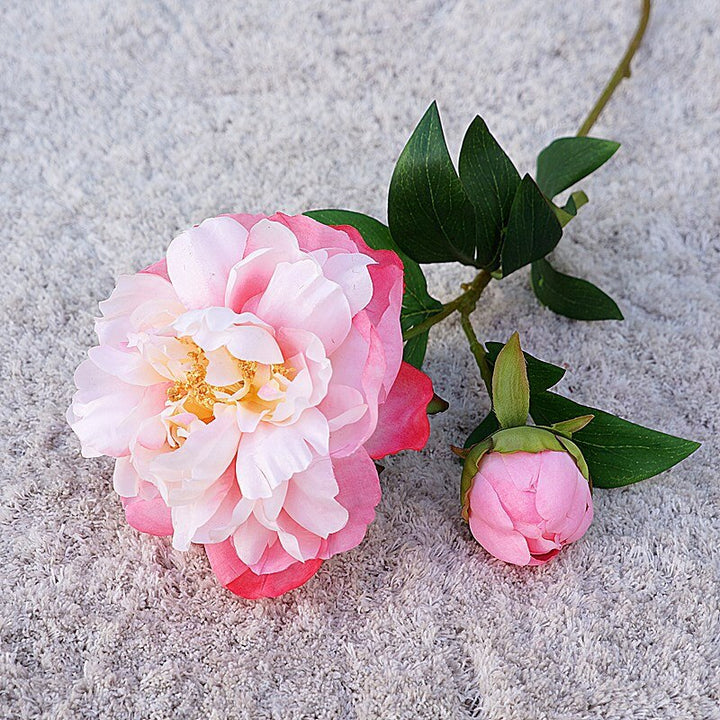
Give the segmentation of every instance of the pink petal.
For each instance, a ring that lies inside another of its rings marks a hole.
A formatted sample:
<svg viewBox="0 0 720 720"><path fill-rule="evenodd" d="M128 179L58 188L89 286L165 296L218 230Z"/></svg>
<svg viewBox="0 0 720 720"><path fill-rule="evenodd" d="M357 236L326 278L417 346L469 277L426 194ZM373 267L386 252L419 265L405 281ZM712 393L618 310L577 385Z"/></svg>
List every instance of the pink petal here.
<svg viewBox="0 0 720 720"><path fill-rule="evenodd" d="M254 225L261 220L266 219L267 216L260 214L244 214L242 213L236 214L226 213L228 214L223 214L219 217L228 217L239 223L249 232Z"/></svg>
<svg viewBox="0 0 720 720"><path fill-rule="evenodd" d="M348 522L342 529L328 537L323 557L329 557L357 546L365 536L367 527L375 518L375 509L381 498L381 492L377 470L373 461L363 448L359 448L353 455L343 458L333 458L333 468L339 491L335 500L348 511Z"/></svg>
<svg viewBox="0 0 720 720"><path fill-rule="evenodd" d="M132 498L122 498L127 522L138 531L157 536L168 536L173 534L171 511L159 495L149 500L138 497Z"/></svg>
<svg viewBox="0 0 720 720"><path fill-rule="evenodd" d="M352 253L358 252L358 246L351 238L345 228L341 230L318 222L304 215L289 216L282 213L278 213L270 218L287 226L293 233L298 240L300 248L308 253L318 250L338 249ZM362 250L363 253L373 257L372 253Z"/></svg>
<svg viewBox="0 0 720 720"><path fill-rule="evenodd" d="M429 439L430 427L426 409L433 396L433 388L429 377L409 364L403 362L394 384L385 402L379 407L378 422L374 433L365 444L366 449L372 458L378 459L405 449L421 450Z"/></svg>
<svg viewBox="0 0 720 720"><path fill-rule="evenodd" d="M224 303L240 313L249 299L263 292L270 280L277 265L281 262L295 262L303 258L297 240L290 230L283 224L262 219L251 227L246 245L244 258L233 267L230 273Z"/></svg>
<svg viewBox="0 0 720 720"><path fill-rule="evenodd" d="M524 566L530 562L530 554L527 543L523 535L514 529L513 522L503 507L497 494L488 481L481 477L473 482L470 493L470 504L469 523L471 531L476 540L491 554L504 561Z"/></svg>
<svg viewBox="0 0 720 720"><path fill-rule="evenodd" d="M351 330L343 344L332 354L333 374L327 393L334 393L333 385L355 388L363 398L367 409L355 422L345 424L336 430L332 439L333 456L345 456L351 454L368 440L376 428L378 415L378 397L381 390L385 369L384 351L378 333L369 321L365 312L361 311L353 319Z"/></svg>
<svg viewBox="0 0 720 720"><path fill-rule="evenodd" d="M341 286L348 300L352 316L361 310L365 309L373 296L374 288L371 274L368 270L368 265L373 265L374 261L370 257L357 253L339 253L326 260L322 266L324 276ZM399 283L402 290L402 275Z"/></svg>
<svg viewBox="0 0 720 720"><path fill-rule="evenodd" d="M534 455L542 463L538 477L536 496L536 506L539 513L547 522L548 529L554 531L562 522L571 509L574 496L578 487L578 478L582 478L582 483L587 486L587 482L581 475L572 457L564 452L547 450Z"/></svg>
<svg viewBox="0 0 720 720"><path fill-rule="evenodd" d="M173 548L180 550L187 550L192 542L201 542L200 538L196 537L198 530L206 524L218 510L227 496L232 490L233 486L237 486L235 477L234 466L230 465L219 479L203 492L201 496L189 503L171 508L173 529L174 527Z"/></svg>
<svg viewBox="0 0 720 720"><path fill-rule="evenodd" d="M344 341L351 327L351 316L348 302L340 286L324 277L316 263L308 258L294 263L280 263L276 267L272 277L257 305L256 314L263 320L277 328L284 327L310 331L319 337L328 355Z"/></svg>
<svg viewBox="0 0 720 720"><path fill-rule="evenodd" d="M536 454L525 452L506 453L490 452L481 461L478 470L478 476L491 485L495 491L505 511L511 518L516 529L526 536L539 537L542 533L544 519L537 513L535 489L536 479L543 462Z"/></svg>
<svg viewBox="0 0 720 720"><path fill-rule="evenodd" d="M98 304L103 317L96 319L95 328L101 344L108 344L116 346L125 346L131 334L152 328L168 325L185 310L171 284L157 274L147 273L139 273L132 275L121 275L118 279L117 284L109 298Z"/></svg>
<svg viewBox="0 0 720 720"><path fill-rule="evenodd" d="M229 540L222 543L204 546L212 567L222 585L232 592L248 599L256 599L264 597L277 597L304 584L316 573L322 563L321 559L311 560L305 563L294 563L281 572L259 575L252 572L238 557L233 548L232 544Z"/></svg>
<svg viewBox="0 0 720 720"><path fill-rule="evenodd" d="M167 270L167 261L165 257L155 263L150 265L139 272L157 275L162 278L169 282L170 280Z"/></svg>
<svg viewBox="0 0 720 720"><path fill-rule="evenodd" d="M87 355L96 365L107 373L116 377L130 384L145 386L166 382L166 378L159 374L151 364L147 362L141 353L135 349L122 349L105 344L90 348Z"/></svg>
<svg viewBox="0 0 720 720"><path fill-rule="evenodd" d="M276 533L259 522L255 516L251 514L244 524L239 526L232 536L232 542L235 550L238 556L245 564L249 566L259 561L268 546L276 540Z"/></svg>
<svg viewBox="0 0 720 720"><path fill-rule="evenodd" d="M312 463L308 469L293 476L289 482L284 508L287 514L302 527L324 539L329 535L342 529L347 523L349 515L347 509L335 499L339 488L334 476L332 464L329 458L321 458Z"/></svg>
<svg viewBox="0 0 720 720"><path fill-rule="evenodd" d="M315 408L307 408L294 424L284 426L261 423L254 432L242 434L237 451L237 477L243 496L252 499L270 497L275 487L291 478L295 473L303 471L309 466L314 454L325 455L328 451L329 432L326 418Z"/></svg>
<svg viewBox="0 0 720 720"><path fill-rule="evenodd" d="M240 223L228 217L209 218L201 224L182 233L172 241L167 251L167 267L173 286L182 302L190 309L223 306L228 278L231 268L242 258L247 237L247 231Z"/></svg>

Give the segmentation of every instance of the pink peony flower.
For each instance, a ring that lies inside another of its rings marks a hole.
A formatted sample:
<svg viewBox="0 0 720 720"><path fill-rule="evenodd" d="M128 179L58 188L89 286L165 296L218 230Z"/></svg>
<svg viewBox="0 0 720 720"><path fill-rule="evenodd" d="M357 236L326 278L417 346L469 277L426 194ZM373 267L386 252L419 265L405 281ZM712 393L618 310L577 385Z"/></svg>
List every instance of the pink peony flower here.
<svg viewBox="0 0 720 720"><path fill-rule="evenodd" d="M176 237L169 246L165 259L136 275L122 276L95 323L99 342L75 373L76 391L67 419L81 440L83 456L115 456L114 489L123 499L128 522L142 532L172 536L173 547L186 551L192 542L204 544L213 569L224 586L243 597L275 597L306 582L327 558L356 546L363 538L381 494L374 459L405 449L422 449L430 431L425 409L433 394L429 378L402 360L402 339L399 319L403 288L403 266L394 252L369 249L355 228L329 228L307 217L231 215L210 219Z"/></svg>
<svg viewBox="0 0 720 720"><path fill-rule="evenodd" d="M466 508L471 531L476 540L490 553L504 561L519 565L542 565L557 555L563 546L580 538L588 528L593 518L593 508L589 484L571 455L563 451L545 450L535 453L523 451L507 453L489 451L481 459L467 495Z"/></svg>

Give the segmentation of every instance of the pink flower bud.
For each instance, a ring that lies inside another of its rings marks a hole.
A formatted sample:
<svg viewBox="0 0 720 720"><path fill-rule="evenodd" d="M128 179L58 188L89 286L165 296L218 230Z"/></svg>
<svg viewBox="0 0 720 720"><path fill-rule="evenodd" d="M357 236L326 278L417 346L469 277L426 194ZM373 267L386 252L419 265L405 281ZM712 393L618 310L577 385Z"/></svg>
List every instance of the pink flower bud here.
<svg viewBox="0 0 720 720"><path fill-rule="evenodd" d="M542 565L554 557L563 546L580 538L588 528L593 518L593 508L589 484L571 455L563 451L544 450L536 453L524 451L505 453L489 451L483 456L478 465L468 493L466 506L470 528L474 537L488 552L504 561L519 565Z"/></svg>

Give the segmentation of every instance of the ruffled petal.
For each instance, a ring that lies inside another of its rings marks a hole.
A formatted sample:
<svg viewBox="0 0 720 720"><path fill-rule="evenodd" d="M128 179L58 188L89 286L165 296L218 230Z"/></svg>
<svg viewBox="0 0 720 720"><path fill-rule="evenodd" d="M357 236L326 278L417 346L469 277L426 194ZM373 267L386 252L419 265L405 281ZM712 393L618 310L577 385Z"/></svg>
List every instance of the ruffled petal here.
<svg viewBox="0 0 720 720"><path fill-rule="evenodd" d="M127 522L138 531L157 536L169 536L173 534L171 511L160 496L157 495L151 499L145 499L141 497L122 498L122 503L124 507Z"/></svg>
<svg viewBox="0 0 720 720"><path fill-rule="evenodd" d="M322 557L328 557L355 547L363 540L369 524L375 519L375 509L381 498L381 492L377 470L373 461L362 447L348 457L333 459L333 471L340 491L334 499L348 511L348 520L343 528L329 536Z"/></svg>
<svg viewBox="0 0 720 720"><path fill-rule="evenodd" d="M260 318L274 327L296 328L314 333L321 341L328 355L344 341L351 327L351 316L349 304L340 286L324 277L320 268L314 260L307 259L292 263L279 263L276 267L271 279L257 305L255 312Z"/></svg>
<svg viewBox="0 0 720 720"><path fill-rule="evenodd" d="M141 424L147 419L160 413L165 405L168 383L163 383L146 387L129 384L99 368L92 360L85 360L77 369L74 377L77 390L67 414L68 422L81 441L83 457L96 457L104 454L113 457L120 457L130 453L130 446Z"/></svg>
<svg viewBox="0 0 720 720"><path fill-rule="evenodd" d="M256 599L266 597L277 597L304 584L316 573L322 563L321 559L310 560L305 563L296 562L280 572L257 575L241 561L234 550L232 543L229 540L219 544L205 545L205 549L213 569L223 587L238 595L247 599Z"/></svg>
<svg viewBox="0 0 720 720"><path fill-rule="evenodd" d="M377 459L407 449L422 450L427 443L430 431L430 426L427 414L427 406L433 396L432 382L428 376L408 363L403 362L394 384L386 400L379 408L377 425L373 434L365 444L366 449L372 458Z"/></svg>
<svg viewBox="0 0 720 720"><path fill-rule="evenodd" d="M523 535L514 528L513 522L503 507L497 494L489 482L480 476L473 483L470 493L469 527L474 537L488 552L503 561L519 565L527 565L531 558L527 542Z"/></svg>
<svg viewBox="0 0 720 720"><path fill-rule="evenodd" d="M189 309L204 308L223 305L230 270L243 256L248 233L242 225L229 217L219 217L205 220L201 224L182 233L173 240L167 250L167 269L174 288L184 305Z"/></svg>
<svg viewBox="0 0 720 720"><path fill-rule="evenodd" d="M271 497L274 488L288 480L296 473L303 471L309 466L314 454L327 455L329 432L326 418L315 408L306 409L295 423L286 426L260 423L254 432L242 435L237 452L237 477L243 496L252 499Z"/></svg>

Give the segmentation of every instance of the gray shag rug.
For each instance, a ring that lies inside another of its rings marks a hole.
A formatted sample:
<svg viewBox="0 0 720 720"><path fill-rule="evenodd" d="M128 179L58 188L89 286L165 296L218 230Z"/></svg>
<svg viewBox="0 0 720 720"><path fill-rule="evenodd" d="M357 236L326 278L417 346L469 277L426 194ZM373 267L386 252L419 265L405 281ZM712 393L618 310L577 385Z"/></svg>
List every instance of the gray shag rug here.
<svg viewBox="0 0 720 720"><path fill-rule="evenodd" d="M705 444L692 458L658 478L625 489L595 492L596 520L585 537L543 569L521 569L493 560L471 539L457 512L459 470L447 446L461 442L487 408L459 327L451 322L434 331L426 368L452 409L435 419L427 450L388 461L377 519L361 547L328 562L306 586L276 601L245 602L219 587L200 548L184 554L127 526L112 488L110 460L83 460L63 416L72 394L71 374L93 340L92 317L118 276L155 260L178 231L213 214L345 206L384 218L387 185L400 148L432 99L438 99L453 153L474 113L481 113L524 172L551 138L574 133L634 32L639 3L620 0L349 2L167 2L66 0L61 2L4 2L0 11L0 219L3 227L0 353L1 373L0 718L497 719L534 720L720 718L720 561L718 405L720 386L720 152L720 27L716 0L659 0L631 79L622 85L593 132L624 143L617 157L582 186L591 198L555 254L558 267L590 278L619 300L626 322L583 324L559 318L536 304L525 271L489 288L475 321L482 339L503 340L517 327L529 352L569 367L561 390L579 400ZM431 289L442 299L451 298L469 273L458 267L428 267Z"/></svg>

